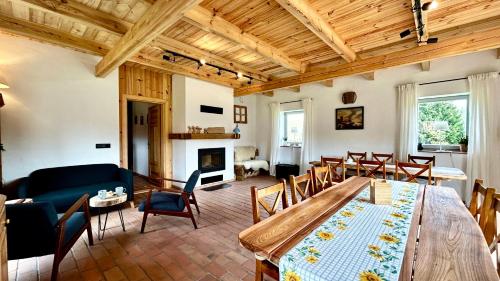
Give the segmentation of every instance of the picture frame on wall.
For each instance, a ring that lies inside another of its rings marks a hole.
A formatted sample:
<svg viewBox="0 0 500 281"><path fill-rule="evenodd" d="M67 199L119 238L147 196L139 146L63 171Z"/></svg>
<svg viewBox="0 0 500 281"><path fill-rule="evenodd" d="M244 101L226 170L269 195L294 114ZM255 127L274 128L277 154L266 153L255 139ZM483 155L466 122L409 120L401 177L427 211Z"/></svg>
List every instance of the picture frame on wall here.
<svg viewBox="0 0 500 281"><path fill-rule="evenodd" d="M335 118L336 120L336 130L359 130L364 129L364 106L358 106L360 107L338 108L336 110Z"/></svg>
<svg viewBox="0 0 500 281"><path fill-rule="evenodd" d="M247 113L247 107L245 106L238 105L234 105L234 123L241 124L247 124L248 120Z"/></svg>

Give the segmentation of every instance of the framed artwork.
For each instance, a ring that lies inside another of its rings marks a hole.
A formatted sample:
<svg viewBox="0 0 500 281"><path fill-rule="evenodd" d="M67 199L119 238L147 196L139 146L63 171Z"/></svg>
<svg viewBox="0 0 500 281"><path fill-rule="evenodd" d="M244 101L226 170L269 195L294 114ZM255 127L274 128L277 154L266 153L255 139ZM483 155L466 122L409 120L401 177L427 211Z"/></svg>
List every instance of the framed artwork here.
<svg viewBox="0 0 500 281"><path fill-rule="evenodd" d="M247 124L247 107L245 106L238 105L234 105L234 123Z"/></svg>
<svg viewBox="0 0 500 281"><path fill-rule="evenodd" d="M362 105L361 107L339 108L336 109L336 130L345 130L360 129L364 129L364 108Z"/></svg>

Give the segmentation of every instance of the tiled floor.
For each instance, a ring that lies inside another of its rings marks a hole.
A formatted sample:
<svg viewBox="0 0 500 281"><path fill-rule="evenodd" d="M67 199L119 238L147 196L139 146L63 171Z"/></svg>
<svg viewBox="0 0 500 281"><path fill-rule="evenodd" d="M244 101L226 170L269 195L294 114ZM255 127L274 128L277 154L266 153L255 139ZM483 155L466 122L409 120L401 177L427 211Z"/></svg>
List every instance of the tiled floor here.
<svg viewBox="0 0 500 281"><path fill-rule="evenodd" d="M98 241L96 233L97 225L97 216L92 218L95 245L89 248L86 236L84 234L63 261L60 267L60 280L254 280L254 261L252 253L241 247L238 242L238 233L252 224L250 189L251 185L266 186L276 182L272 177L256 177L242 182L232 182L232 187L213 191L196 190L196 194L201 211L201 215L196 215L199 229L195 231L190 219L165 216L149 216L145 234L139 234L142 215L136 208L128 208L124 210L126 232L121 231L117 212L110 213L107 230L103 241ZM16 261L9 261L9 280L49 280L52 262L52 255Z"/></svg>

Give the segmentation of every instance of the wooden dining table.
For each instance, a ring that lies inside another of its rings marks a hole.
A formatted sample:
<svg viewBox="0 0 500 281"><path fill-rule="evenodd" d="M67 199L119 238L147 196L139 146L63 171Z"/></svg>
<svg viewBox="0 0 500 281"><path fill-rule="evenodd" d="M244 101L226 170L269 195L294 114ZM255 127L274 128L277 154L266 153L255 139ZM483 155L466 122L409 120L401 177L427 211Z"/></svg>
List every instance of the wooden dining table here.
<svg viewBox="0 0 500 281"><path fill-rule="evenodd" d="M432 166L431 176L435 181L435 185L440 186L443 181L450 180L467 181L467 176L461 169L452 167ZM355 170L357 169L357 165L355 161L351 162L345 162L346 169ZM396 169L395 164L387 163L386 168L387 173L395 173ZM314 166L321 166L321 161L311 161L310 164ZM421 176L425 178L428 174L427 170ZM416 169L410 168L405 168L410 172ZM405 173L399 169L400 175ZM366 167L370 167L375 166L367 164Z"/></svg>
<svg viewBox="0 0 500 281"><path fill-rule="evenodd" d="M489 249L478 225L455 191L452 188L420 185L417 193L400 271L399 280L414 280L418 281L439 280L466 280L476 281L499 280L495 268L491 259ZM281 258L296 245L365 189L369 189L370 179L362 177L352 177L332 188L325 190L266 219L246 229L239 234L239 240L241 245L255 254L256 259L267 260L278 266ZM339 280L332 276L330 280Z"/></svg>

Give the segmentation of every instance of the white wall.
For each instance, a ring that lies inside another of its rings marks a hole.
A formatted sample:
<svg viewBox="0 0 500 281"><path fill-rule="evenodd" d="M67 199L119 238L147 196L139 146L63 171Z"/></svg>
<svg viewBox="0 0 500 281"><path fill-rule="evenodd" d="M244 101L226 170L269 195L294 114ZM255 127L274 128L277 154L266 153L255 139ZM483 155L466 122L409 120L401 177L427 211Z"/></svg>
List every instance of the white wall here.
<svg viewBox="0 0 500 281"><path fill-rule="evenodd" d="M148 109L151 105L151 104L139 102L133 102L132 105L133 108L132 113L133 114L132 119L133 123L132 127L133 131L133 171L137 173L142 175L149 176L149 158L148 135L148 122L147 124ZM143 118L143 123L141 126L140 119L141 115ZM137 115L137 123L136 125L134 120Z"/></svg>
<svg viewBox="0 0 500 281"><path fill-rule="evenodd" d="M423 73L418 65L405 66L384 70L376 71L375 81L369 81L360 76L347 77L335 79L333 88L328 88L318 84L302 85L300 93L296 93L286 90L276 90L274 97L268 97L257 94L257 114L256 127L259 128L256 137L256 142L261 154L269 159L270 133L270 120L269 103L273 101L281 102L295 100L305 97L313 97L313 158L319 159L321 155L345 155L347 150L356 151L379 152L396 152L397 139L396 104L396 85L412 82L427 82L464 77L471 74L500 70L500 61L496 57L496 50L491 50L478 53L432 61L431 66L431 71ZM364 106L365 112L365 130L335 130L335 108ZM424 96L467 92L467 80L429 85L420 87L420 94ZM357 95L356 104L344 105L341 100L342 93L347 91L355 91ZM284 162L298 158L294 155L290 155L290 149L282 150L282 158ZM457 167L464 167L465 157L456 156L456 162ZM440 157L444 160L436 165L448 165L449 159Z"/></svg>
<svg viewBox="0 0 500 281"><path fill-rule="evenodd" d="M2 91L6 105L0 110L1 118L2 142L7 150L2 154L4 180L7 182L27 175L34 170L49 167L94 163L119 163L118 79L118 72L114 71L105 78L95 78L94 67L101 58L21 38L0 34L0 73L7 81L11 88ZM111 149L95 149L95 143L111 143Z"/></svg>
<svg viewBox="0 0 500 281"><path fill-rule="evenodd" d="M234 99L234 104L237 105L247 106L247 124L238 124L240 131L240 139L235 141L235 146L256 146L256 133L257 133L256 129L257 113L256 107L257 97L256 95L252 95L248 96L240 97ZM236 127L236 124L233 123L233 127ZM234 117L233 120L234 123Z"/></svg>

